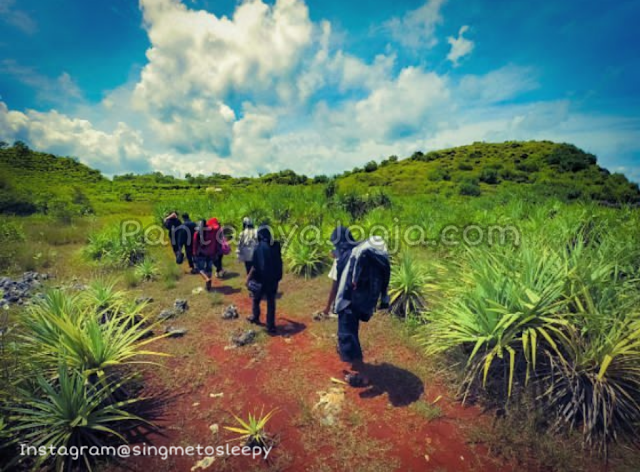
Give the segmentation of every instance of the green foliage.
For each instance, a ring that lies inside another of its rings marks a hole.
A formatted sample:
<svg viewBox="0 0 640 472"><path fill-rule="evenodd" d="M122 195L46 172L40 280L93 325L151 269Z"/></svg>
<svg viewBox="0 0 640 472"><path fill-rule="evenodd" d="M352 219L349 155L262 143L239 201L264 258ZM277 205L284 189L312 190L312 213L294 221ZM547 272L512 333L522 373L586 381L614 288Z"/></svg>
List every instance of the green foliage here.
<svg viewBox="0 0 640 472"><path fill-rule="evenodd" d="M420 313L425 309L426 305L425 294L430 278L425 270L419 263L411 252L404 250L393 262L389 286L390 306L390 312L397 315L404 317Z"/></svg>
<svg viewBox="0 0 640 472"><path fill-rule="evenodd" d="M321 245L305 241L300 241L299 238L295 238L287 244L284 258L288 268L293 274L307 278L315 276L321 273L327 267L327 258L325 248Z"/></svg>
<svg viewBox="0 0 640 472"><path fill-rule="evenodd" d="M248 444L252 445L263 446L267 445L268 435L265 428L269 421L276 412L275 409L264 415L264 407L258 416L250 413L246 421L235 415L234 418L239 426L223 426L227 430L236 433L240 435L235 439L239 441L244 441Z"/></svg>
<svg viewBox="0 0 640 472"><path fill-rule="evenodd" d="M156 279L159 273L159 272L154 262L151 259L147 258L135 266L135 272L139 279L143 281L152 281Z"/></svg>
<svg viewBox="0 0 640 472"><path fill-rule="evenodd" d="M435 285L440 296L432 309L424 314L426 323L418 337L430 354L462 352L466 358L462 386L465 396L477 388L487 388L496 401L507 401L514 393L523 391L538 392L537 400L546 412L552 429L580 429L586 443L601 448L605 453L610 442L623 433L630 437L636 437L640 411L640 324L638 279L636 262L640 252L632 240L620 244L612 230L613 220L598 219L593 213L585 220L588 210L567 212L560 218L549 220L550 208L541 206L526 219L527 239L518 247L469 248L453 261L449 273L456 276L442 279Z"/></svg>
<svg viewBox="0 0 640 472"><path fill-rule="evenodd" d="M41 446L59 448L106 445L111 439L127 442L118 430L118 426L123 423L144 422L144 420L130 411L132 405L136 403L137 399L118 401L112 400L123 382L112 382L96 385L86 382L86 378L79 372L60 366L55 380L48 380L41 375L37 375L35 384L29 388L20 388L16 403L8 407L12 420L11 433L21 438L26 444L37 448ZM55 469L60 471L70 467L72 463L72 457L59 454L54 457L49 456L51 450L47 448L47 454L37 457L35 468L41 468L46 461L51 460L55 462ZM83 454L86 467L91 469L88 454Z"/></svg>
<svg viewBox="0 0 640 472"><path fill-rule="evenodd" d="M112 303L106 306L93 297L83 297L71 296L59 291L53 291L48 293L44 300L30 307L20 320L22 331L20 338L29 358L46 371L52 371L62 360L66 366L84 374L88 378L95 375L98 379L104 379L118 367L134 362L141 363L135 358L145 355L159 355L159 353L146 350L145 346L159 338L148 338L153 326L149 326L140 314L141 307L134 307L112 298Z"/></svg>
<svg viewBox="0 0 640 472"><path fill-rule="evenodd" d="M476 181L472 179L465 179L460 183L459 188L459 194L465 196L471 196L475 197L480 196L482 192L480 187Z"/></svg>
<svg viewBox="0 0 640 472"><path fill-rule="evenodd" d="M104 264L117 267L125 267L135 265L143 260L146 252L146 248L142 232L134 235L122 232L120 225L115 224L107 227L90 235L85 251L85 255L91 260L98 261Z"/></svg>

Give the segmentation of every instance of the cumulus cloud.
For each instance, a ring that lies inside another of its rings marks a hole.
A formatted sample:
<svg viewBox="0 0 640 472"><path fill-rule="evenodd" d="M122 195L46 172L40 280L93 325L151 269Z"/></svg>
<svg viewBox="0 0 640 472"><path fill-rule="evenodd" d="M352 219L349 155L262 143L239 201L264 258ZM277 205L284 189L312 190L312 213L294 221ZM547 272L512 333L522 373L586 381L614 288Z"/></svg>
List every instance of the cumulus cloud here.
<svg viewBox="0 0 640 472"><path fill-rule="evenodd" d="M474 48L474 42L462 36L468 31L469 27L466 25L460 28L457 38L449 36L447 40L451 47L449 52L447 58L456 68L459 64L460 59L471 54Z"/></svg>
<svg viewBox="0 0 640 472"><path fill-rule="evenodd" d="M442 23L443 19L441 13L441 9L446 0L428 0L420 7L406 13L401 17L394 17L385 24L385 28L394 40L398 43L406 47L414 49L434 47L438 42L435 32L438 25Z"/></svg>
<svg viewBox="0 0 640 472"><path fill-rule="evenodd" d="M10 111L4 102L0 102L0 128L3 139L10 141L21 140L30 144L33 148L59 154L80 157L87 164L110 173L126 171L148 171L148 154L144 149L144 142L140 132L133 130L121 121L110 133L95 129L89 121L76 118L72 118L54 111L44 113L32 110L24 112Z"/></svg>

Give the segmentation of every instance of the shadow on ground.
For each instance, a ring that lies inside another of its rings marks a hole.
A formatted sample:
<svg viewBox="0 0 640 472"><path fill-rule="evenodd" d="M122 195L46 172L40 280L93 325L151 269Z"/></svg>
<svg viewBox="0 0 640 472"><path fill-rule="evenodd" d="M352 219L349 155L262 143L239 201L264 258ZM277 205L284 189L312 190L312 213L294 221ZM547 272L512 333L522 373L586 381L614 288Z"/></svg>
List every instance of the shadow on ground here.
<svg viewBox="0 0 640 472"><path fill-rule="evenodd" d="M377 364L365 364L358 369L362 375L368 378L370 385L360 393L360 397L365 398L373 398L388 393L389 401L394 407L405 407L419 400L424 391L424 385L421 379L414 374L405 369L387 363Z"/></svg>

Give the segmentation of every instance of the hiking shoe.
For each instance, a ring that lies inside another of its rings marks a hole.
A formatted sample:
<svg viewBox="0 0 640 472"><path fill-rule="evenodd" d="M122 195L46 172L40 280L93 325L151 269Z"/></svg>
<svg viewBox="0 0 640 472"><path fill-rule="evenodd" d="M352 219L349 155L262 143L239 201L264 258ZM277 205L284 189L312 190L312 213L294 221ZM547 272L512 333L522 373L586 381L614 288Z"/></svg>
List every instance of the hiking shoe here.
<svg viewBox="0 0 640 472"><path fill-rule="evenodd" d="M277 334L277 330L276 326L269 326L271 327L267 327L266 330L268 334L273 335Z"/></svg>
<svg viewBox="0 0 640 472"><path fill-rule="evenodd" d="M260 320L252 316L250 316L245 319L250 323L258 325L262 324L258 321Z"/></svg>
<svg viewBox="0 0 640 472"><path fill-rule="evenodd" d="M205 286L207 292L208 290L208 292L212 290L212 284L211 280L207 280Z"/></svg>
<svg viewBox="0 0 640 472"><path fill-rule="evenodd" d="M348 373L344 379L351 387L358 388L362 388L370 386L368 379L359 374L355 373Z"/></svg>

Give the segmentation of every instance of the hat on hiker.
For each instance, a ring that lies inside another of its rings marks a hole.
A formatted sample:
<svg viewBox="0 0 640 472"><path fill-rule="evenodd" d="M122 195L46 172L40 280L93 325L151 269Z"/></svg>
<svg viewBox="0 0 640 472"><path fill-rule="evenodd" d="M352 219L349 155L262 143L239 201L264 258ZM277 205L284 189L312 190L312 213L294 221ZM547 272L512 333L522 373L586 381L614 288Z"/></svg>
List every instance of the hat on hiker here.
<svg viewBox="0 0 640 472"><path fill-rule="evenodd" d="M208 220L207 225L209 227L214 230L218 230L220 227L220 225L217 218L212 218Z"/></svg>

